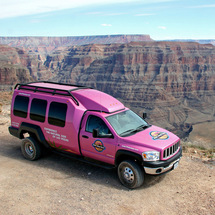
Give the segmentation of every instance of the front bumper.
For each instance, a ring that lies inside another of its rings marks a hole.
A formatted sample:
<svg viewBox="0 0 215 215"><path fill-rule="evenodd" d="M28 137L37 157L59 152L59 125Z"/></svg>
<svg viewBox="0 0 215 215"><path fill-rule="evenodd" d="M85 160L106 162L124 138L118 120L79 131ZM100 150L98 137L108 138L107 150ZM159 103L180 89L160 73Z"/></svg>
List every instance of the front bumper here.
<svg viewBox="0 0 215 215"><path fill-rule="evenodd" d="M173 170L177 167L182 156L182 148L181 146L177 154L171 158L165 161L146 162L143 163L143 167L145 171L146 174L157 175L168 172L169 171Z"/></svg>

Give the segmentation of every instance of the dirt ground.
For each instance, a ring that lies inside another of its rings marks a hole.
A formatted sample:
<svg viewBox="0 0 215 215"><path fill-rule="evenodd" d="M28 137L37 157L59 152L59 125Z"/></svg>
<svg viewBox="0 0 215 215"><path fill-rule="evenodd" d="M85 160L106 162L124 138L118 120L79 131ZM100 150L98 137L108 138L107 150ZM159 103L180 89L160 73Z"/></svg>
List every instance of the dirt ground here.
<svg viewBox="0 0 215 215"><path fill-rule="evenodd" d="M37 214L66 214L79 215L88 214L108 215L112 214L125 215L164 215L173 214L181 215L188 214L215 215L215 166L213 162L202 162L202 160L194 157L187 153L184 154L179 166L176 170L162 176L146 176L144 185L138 189L134 190L129 190L121 185L114 170L107 170L93 166L53 154L44 157L37 161L28 161L23 158L20 148L20 140L10 135L7 128L9 125L9 104L2 108L0 116L0 214L16 215Z"/></svg>

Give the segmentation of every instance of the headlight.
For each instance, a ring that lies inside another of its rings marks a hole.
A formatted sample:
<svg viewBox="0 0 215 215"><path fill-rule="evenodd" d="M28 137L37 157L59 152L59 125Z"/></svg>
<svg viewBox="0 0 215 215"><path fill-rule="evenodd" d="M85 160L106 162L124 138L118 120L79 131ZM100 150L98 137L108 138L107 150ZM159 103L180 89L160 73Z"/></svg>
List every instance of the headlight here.
<svg viewBox="0 0 215 215"><path fill-rule="evenodd" d="M156 161L160 159L160 152L156 151L145 151L147 152L143 152L142 155L144 161Z"/></svg>

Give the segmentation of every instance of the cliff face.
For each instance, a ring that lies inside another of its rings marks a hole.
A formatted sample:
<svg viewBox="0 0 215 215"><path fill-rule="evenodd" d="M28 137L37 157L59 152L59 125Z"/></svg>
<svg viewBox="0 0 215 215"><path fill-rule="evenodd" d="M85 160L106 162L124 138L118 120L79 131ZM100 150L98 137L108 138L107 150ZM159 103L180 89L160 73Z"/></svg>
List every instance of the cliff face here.
<svg viewBox="0 0 215 215"><path fill-rule="evenodd" d="M143 112L148 112L149 122L173 131L182 137L189 133L192 129L192 125L197 123L215 120L215 47L212 45L201 45L197 43L167 42L132 42L127 44L94 44L60 48L47 56L37 52L26 52L22 50L8 47L5 53L1 51L2 62L7 62L8 67L0 67L0 84L13 84L17 82L27 82L31 80L46 80L78 84L83 85L90 86L103 91L121 100L124 104L132 109L139 114ZM2 50L5 49L6 46L1 46ZM15 67L23 68L20 70ZM8 51L13 54L7 54Z"/></svg>
<svg viewBox="0 0 215 215"><path fill-rule="evenodd" d="M123 43L128 43L134 41L153 41L150 37L149 35L106 35L102 36L82 36L60 37L0 37L0 44L3 44L8 45L14 47L25 48L26 50L41 53L39 54L49 53L56 49L58 49L61 47L66 47L74 45L95 44L102 44Z"/></svg>
<svg viewBox="0 0 215 215"><path fill-rule="evenodd" d="M15 84L18 81L27 82L25 81L33 80L32 79L29 72L28 65L29 60L28 57L23 50L14 48L8 46L0 45L0 89L4 89L6 90L11 88L11 85Z"/></svg>
<svg viewBox="0 0 215 215"><path fill-rule="evenodd" d="M215 40L213 39L204 39L206 40L203 39L199 40L195 39L197 40L193 39L180 39L182 40L179 39L177 40L167 40L165 41L179 42L196 42L202 44L210 44L215 45Z"/></svg>
<svg viewBox="0 0 215 215"><path fill-rule="evenodd" d="M48 71L54 74L51 80L70 83L76 83L93 87L108 93L117 98L140 114L144 111L148 112L150 122L177 132L181 137L192 130L192 124L215 119L215 47L211 45L202 45L195 43L154 42L133 42L128 44L94 45L88 45L71 48L60 54L55 53L47 58L45 65Z"/></svg>
<svg viewBox="0 0 215 215"><path fill-rule="evenodd" d="M24 49L16 48L5 45L0 45L0 90L6 90L11 89L12 85L13 85L19 82L28 82L36 80L39 80L41 75L45 79L50 77L50 75L46 70L44 73L45 65L44 67L44 63L46 60L46 55L42 55L37 52L29 52Z"/></svg>

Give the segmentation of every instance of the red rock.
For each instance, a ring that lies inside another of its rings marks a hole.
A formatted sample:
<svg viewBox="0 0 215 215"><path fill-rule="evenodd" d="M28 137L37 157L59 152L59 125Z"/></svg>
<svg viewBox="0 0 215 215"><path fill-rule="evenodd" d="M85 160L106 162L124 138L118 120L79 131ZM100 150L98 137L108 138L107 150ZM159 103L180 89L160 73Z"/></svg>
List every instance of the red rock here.
<svg viewBox="0 0 215 215"><path fill-rule="evenodd" d="M8 84L23 81L30 78L34 80L49 80L91 86L110 94L117 98L138 113L145 111L148 112L150 122L177 132L181 137L192 130L192 124L213 120L215 120L215 109L214 105L215 97L215 47L212 45L201 45L197 43L167 42L132 42L127 44L94 44L79 46L72 46L68 48L60 48L47 56L43 53L37 51L27 52L23 50L8 47L8 53L12 53L7 62L11 65L17 64L22 66L25 70L6 70L1 67L0 76L0 80L2 84L6 83Z"/></svg>

